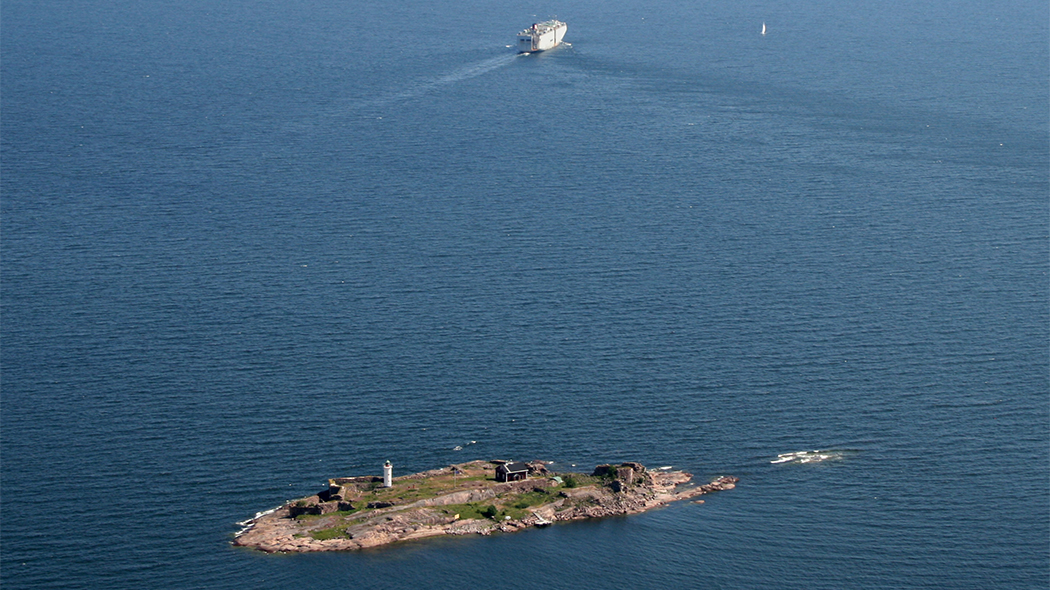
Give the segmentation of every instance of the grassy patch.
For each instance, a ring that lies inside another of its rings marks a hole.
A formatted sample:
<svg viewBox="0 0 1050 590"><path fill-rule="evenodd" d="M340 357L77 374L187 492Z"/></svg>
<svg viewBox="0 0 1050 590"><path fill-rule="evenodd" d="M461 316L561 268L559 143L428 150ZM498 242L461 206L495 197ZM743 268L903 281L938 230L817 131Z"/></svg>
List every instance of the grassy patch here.
<svg viewBox="0 0 1050 590"><path fill-rule="evenodd" d="M346 525L310 532L311 537L317 540L326 540L346 537Z"/></svg>
<svg viewBox="0 0 1050 590"><path fill-rule="evenodd" d="M378 487L364 492L361 496L361 500L368 502L383 501L401 503L408 503L424 499L428 499L463 489L473 488L475 482L493 481L484 474L474 475L463 475L454 477L450 474L423 479L412 479L393 482L393 486L389 488Z"/></svg>
<svg viewBox="0 0 1050 590"><path fill-rule="evenodd" d="M309 522L323 518L336 517L344 517L358 512L361 509L355 508L356 509L345 511L336 511L321 515L309 514L296 515L295 520L299 522Z"/></svg>
<svg viewBox="0 0 1050 590"><path fill-rule="evenodd" d="M498 520L502 520L504 516L509 516L511 519L518 520L522 519L529 515L529 512L526 510L513 507L509 507L504 509L497 518Z"/></svg>
<svg viewBox="0 0 1050 590"><path fill-rule="evenodd" d="M547 503L552 501L551 494L546 491L532 491L526 493L520 494L514 497L514 502L510 504L509 508L520 509L525 509L530 507Z"/></svg>
<svg viewBox="0 0 1050 590"><path fill-rule="evenodd" d="M572 488L585 487L593 485L600 485L605 481L600 477L575 473L569 473L567 474L560 474L563 480L563 486L566 488Z"/></svg>
<svg viewBox="0 0 1050 590"><path fill-rule="evenodd" d="M440 507L440 511L445 514L452 515L458 514L460 519L483 519L490 518L483 513L490 505L478 503L468 503L466 504L453 504Z"/></svg>
<svg viewBox="0 0 1050 590"><path fill-rule="evenodd" d="M461 519L489 519L497 521L501 521L508 517L517 521L531 514L528 508L549 503L556 500L556 494L551 490L545 491L533 491L520 494L510 495L491 504L481 503L473 503L449 505L435 508L448 515L458 514Z"/></svg>

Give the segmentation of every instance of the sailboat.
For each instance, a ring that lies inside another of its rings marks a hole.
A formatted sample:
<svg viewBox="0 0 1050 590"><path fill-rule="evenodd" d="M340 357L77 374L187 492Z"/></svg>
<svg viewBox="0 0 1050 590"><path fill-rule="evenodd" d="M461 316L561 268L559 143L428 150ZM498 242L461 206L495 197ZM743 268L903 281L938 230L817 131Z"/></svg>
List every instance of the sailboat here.
<svg viewBox="0 0 1050 590"><path fill-rule="evenodd" d="M761 35L766 35L766 24L763 22L762 26Z"/></svg>

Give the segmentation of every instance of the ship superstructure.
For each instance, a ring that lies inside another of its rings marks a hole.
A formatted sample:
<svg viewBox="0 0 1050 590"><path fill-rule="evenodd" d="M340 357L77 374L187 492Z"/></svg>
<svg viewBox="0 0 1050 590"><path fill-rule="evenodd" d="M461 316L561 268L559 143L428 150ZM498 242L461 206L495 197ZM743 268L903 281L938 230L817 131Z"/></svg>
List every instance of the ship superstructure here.
<svg viewBox="0 0 1050 590"><path fill-rule="evenodd" d="M517 37L517 46L519 53L529 53L547 50L560 44L567 29L567 24L557 20L551 20L540 23L536 23L519 33Z"/></svg>

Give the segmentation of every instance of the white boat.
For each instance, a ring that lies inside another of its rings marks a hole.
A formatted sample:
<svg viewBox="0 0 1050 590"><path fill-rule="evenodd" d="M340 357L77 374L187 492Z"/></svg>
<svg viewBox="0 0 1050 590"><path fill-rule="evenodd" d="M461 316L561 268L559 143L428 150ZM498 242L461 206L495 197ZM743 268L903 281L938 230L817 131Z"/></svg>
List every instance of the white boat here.
<svg viewBox="0 0 1050 590"><path fill-rule="evenodd" d="M540 23L536 23L522 31L517 35L517 47L519 53L532 53L550 49L560 44L567 29L567 23L555 20L551 20Z"/></svg>
<svg viewBox="0 0 1050 590"><path fill-rule="evenodd" d="M762 25L761 35L766 35L766 23L763 22Z"/></svg>

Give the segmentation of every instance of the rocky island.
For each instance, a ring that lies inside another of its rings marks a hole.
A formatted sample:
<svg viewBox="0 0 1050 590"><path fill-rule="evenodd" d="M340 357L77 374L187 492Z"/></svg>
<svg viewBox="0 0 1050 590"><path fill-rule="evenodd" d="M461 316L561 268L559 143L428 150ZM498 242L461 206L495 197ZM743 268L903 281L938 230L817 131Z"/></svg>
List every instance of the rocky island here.
<svg viewBox="0 0 1050 590"><path fill-rule="evenodd" d="M392 479L388 462L384 478L371 476L330 479L328 490L287 503L244 522L232 544L270 552L346 551L374 547L402 541L442 535L489 534L495 531L510 532L564 521L639 513L671 502L694 498L705 493L733 488L738 479L727 475L704 485L691 485L692 474L667 469L649 470L639 463L628 462L615 465L598 465L591 474L549 472L545 462L474 461Z"/></svg>

